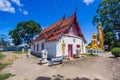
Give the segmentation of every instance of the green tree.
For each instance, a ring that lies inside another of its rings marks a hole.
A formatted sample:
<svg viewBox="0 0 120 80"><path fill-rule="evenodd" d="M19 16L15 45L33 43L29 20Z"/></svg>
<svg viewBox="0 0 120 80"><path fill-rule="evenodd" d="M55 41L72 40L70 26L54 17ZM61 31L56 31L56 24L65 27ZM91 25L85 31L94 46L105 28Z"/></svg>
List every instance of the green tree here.
<svg viewBox="0 0 120 80"><path fill-rule="evenodd" d="M17 29L10 31L9 34L12 38L12 42L16 45L18 45L22 43L22 40L18 32L17 33Z"/></svg>
<svg viewBox="0 0 120 80"><path fill-rule="evenodd" d="M9 32L9 34L13 39L13 43L16 45L18 45L22 43L28 43L32 41L34 36L35 36L40 33L42 29L40 25L32 20L24 22L22 22L18 23L17 27L15 27L17 28Z"/></svg>
<svg viewBox="0 0 120 80"><path fill-rule="evenodd" d="M6 41L5 40L4 38L1 38L0 43L0 47L4 47L9 45L10 44Z"/></svg>
<svg viewBox="0 0 120 80"><path fill-rule="evenodd" d="M114 36L118 35L118 39L120 40L120 0L103 0L99 5L97 11L96 11L97 13L98 14L93 17L93 23L94 25L98 23L98 22L102 22L103 27L104 31L105 39L105 44L108 44L110 47L116 40L116 37ZM111 42L110 42L112 39L112 43L111 45Z"/></svg>
<svg viewBox="0 0 120 80"><path fill-rule="evenodd" d="M117 42L116 36L112 29L108 28L105 28L104 31L105 34L104 35L105 39L104 37L105 41L104 44L107 45L109 45L109 50L115 46L116 44L116 40Z"/></svg>

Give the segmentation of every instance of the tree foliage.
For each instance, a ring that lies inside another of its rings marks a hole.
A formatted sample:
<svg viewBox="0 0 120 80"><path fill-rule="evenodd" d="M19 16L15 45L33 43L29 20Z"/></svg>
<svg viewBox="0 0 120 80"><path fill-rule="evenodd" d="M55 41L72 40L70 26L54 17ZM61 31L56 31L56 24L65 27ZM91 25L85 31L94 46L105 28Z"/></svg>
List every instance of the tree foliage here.
<svg viewBox="0 0 120 80"><path fill-rule="evenodd" d="M41 32L41 30L42 30L40 25L37 23L31 20L30 21L22 22L18 23L16 29L13 30L9 32L9 34L13 39L13 43L16 45L18 45L22 43L28 43L33 40L33 37Z"/></svg>
<svg viewBox="0 0 120 80"><path fill-rule="evenodd" d="M98 14L93 17L93 23L94 25L98 23L98 22L102 22L103 27L105 36L105 44L108 44L110 47L113 43L113 46L116 40L116 36L115 38L116 34L118 35L118 39L120 40L120 0L103 0L99 5L97 11L96 11L97 13Z"/></svg>
<svg viewBox="0 0 120 80"><path fill-rule="evenodd" d="M10 44L6 41L4 40L6 39L2 38L0 40L0 47L6 46Z"/></svg>

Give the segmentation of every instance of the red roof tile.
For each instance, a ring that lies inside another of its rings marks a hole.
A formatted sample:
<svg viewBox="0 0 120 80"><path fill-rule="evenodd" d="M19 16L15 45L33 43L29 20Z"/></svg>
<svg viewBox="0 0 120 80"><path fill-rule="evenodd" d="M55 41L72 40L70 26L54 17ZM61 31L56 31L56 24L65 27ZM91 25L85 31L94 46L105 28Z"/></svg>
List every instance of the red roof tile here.
<svg viewBox="0 0 120 80"><path fill-rule="evenodd" d="M63 32L63 29L61 29L57 31L53 34L55 35L60 33Z"/></svg>
<svg viewBox="0 0 120 80"><path fill-rule="evenodd" d="M57 38L61 38L60 37L65 31L69 29L70 26L67 25L72 24L73 21L76 21L77 25L77 27L76 27L79 33L79 36L82 37L85 42L86 42L86 41L82 33L79 25L77 21L76 14L73 14L72 16L67 19L62 18L62 19L49 27L45 29L44 30L41 34L41 35L36 38L35 41L38 41L42 39L46 39L46 41L53 41L59 39Z"/></svg>
<svg viewBox="0 0 120 80"><path fill-rule="evenodd" d="M57 27L55 26L59 26L63 21L63 19L61 19L61 20L57 22L49 27L45 29L44 29L43 33L45 33L55 28Z"/></svg>
<svg viewBox="0 0 120 80"><path fill-rule="evenodd" d="M47 39L46 41L53 41L58 39L61 35L62 34L59 34L55 35Z"/></svg>
<svg viewBox="0 0 120 80"><path fill-rule="evenodd" d="M65 27L66 25L70 24L73 19L74 19L74 15L72 15L72 16L65 20L64 21L61 26L61 27Z"/></svg>

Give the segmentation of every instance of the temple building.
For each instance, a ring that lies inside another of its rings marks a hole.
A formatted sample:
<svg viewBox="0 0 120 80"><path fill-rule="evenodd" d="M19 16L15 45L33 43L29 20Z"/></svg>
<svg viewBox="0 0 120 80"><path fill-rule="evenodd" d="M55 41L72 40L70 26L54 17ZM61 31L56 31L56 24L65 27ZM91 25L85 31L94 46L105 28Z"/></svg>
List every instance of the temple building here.
<svg viewBox="0 0 120 80"><path fill-rule="evenodd" d="M86 49L85 51L85 45L86 41L82 32L79 24L78 21L76 14L76 11L73 15L68 18L65 18L65 16L60 20L49 27L43 30L43 31L33 42L32 40L31 49L34 52L40 53L43 49L46 49L48 52L48 56L51 57L57 57L63 55L63 54L69 57L73 57L74 54L81 54L85 53ZM78 48L79 50L81 52L78 52Z"/></svg>

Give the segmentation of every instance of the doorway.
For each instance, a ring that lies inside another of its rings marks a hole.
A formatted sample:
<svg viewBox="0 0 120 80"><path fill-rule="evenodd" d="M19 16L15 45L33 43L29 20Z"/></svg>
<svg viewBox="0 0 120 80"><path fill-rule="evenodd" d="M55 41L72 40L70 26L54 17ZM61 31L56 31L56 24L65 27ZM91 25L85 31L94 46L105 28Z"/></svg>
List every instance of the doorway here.
<svg viewBox="0 0 120 80"><path fill-rule="evenodd" d="M68 55L69 57L73 57L73 51L72 44L68 44Z"/></svg>

